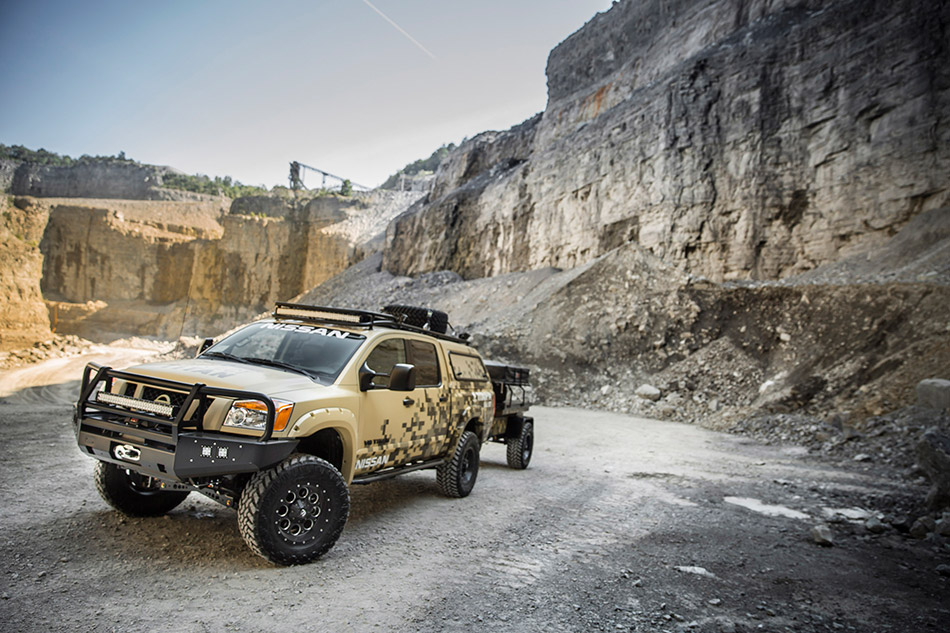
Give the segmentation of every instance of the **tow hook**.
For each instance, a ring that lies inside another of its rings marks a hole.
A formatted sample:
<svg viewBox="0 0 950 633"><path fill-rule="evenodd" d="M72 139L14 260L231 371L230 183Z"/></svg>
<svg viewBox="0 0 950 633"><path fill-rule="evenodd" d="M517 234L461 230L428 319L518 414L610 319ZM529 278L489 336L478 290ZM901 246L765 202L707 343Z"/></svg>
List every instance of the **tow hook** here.
<svg viewBox="0 0 950 633"><path fill-rule="evenodd" d="M128 444L123 445L116 445L114 449L114 454L116 458L126 461L138 462L141 457L141 451L137 448Z"/></svg>

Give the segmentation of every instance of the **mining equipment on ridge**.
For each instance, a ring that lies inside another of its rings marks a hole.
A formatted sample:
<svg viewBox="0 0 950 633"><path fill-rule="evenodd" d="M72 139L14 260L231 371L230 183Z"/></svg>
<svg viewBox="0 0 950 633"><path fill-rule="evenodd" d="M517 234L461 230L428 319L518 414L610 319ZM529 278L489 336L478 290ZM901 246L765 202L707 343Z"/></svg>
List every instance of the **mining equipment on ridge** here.
<svg viewBox="0 0 950 633"><path fill-rule="evenodd" d="M293 160L290 164L289 182L292 190L297 191L301 189L309 189L304 183L304 170L309 170L319 174L322 178L320 188L327 189L327 180L330 179L331 183L331 188L338 189L343 189L346 182L355 190L368 191L373 188L356 183L349 179L343 178L317 168ZM334 181L339 184L333 185Z"/></svg>

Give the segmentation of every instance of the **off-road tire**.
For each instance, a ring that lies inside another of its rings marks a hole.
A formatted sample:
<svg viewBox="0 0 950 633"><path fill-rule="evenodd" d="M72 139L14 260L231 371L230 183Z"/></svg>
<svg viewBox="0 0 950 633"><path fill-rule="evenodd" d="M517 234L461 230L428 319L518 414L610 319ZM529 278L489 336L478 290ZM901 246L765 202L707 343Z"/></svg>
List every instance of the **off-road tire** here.
<svg viewBox="0 0 950 633"><path fill-rule="evenodd" d="M436 333L445 334L448 328L448 316L445 312L422 307L401 305L388 305L383 308L383 312L394 315L404 317L404 323L408 325L429 330Z"/></svg>
<svg viewBox="0 0 950 633"><path fill-rule="evenodd" d="M274 467L254 474L243 489L238 506L238 525L240 534L251 550L271 562L282 565L293 565L311 562L331 549L339 537L347 520L350 501L346 482L338 470L327 461L311 455L294 454Z"/></svg>
<svg viewBox="0 0 950 633"><path fill-rule="evenodd" d="M473 488L478 474L480 443L477 436L469 431L464 431L451 458L437 467L437 482L442 493L449 497L460 498L467 496Z"/></svg>
<svg viewBox="0 0 950 633"><path fill-rule="evenodd" d="M521 426L521 433L516 437L512 437L507 440L507 463L509 467L516 469L523 469L527 468L532 456L533 450L534 435L533 430L533 423L529 421L524 421Z"/></svg>
<svg viewBox="0 0 950 633"><path fill-rule="evenodd" d="M120 467L109 462L99 461L95 464L94 477L96 488L103 500L116 510L126 515L136 517L147 517L164 515L182 503L188 495L188 491L170 491L159 489L157 481L147 476Z"/></svg>

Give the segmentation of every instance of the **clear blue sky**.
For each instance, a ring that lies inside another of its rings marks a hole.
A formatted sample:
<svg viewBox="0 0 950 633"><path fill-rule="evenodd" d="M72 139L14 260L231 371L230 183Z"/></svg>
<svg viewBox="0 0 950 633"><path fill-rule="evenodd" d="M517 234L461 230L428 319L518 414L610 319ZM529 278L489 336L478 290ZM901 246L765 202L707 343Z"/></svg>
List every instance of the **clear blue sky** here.
<svg viewBox="0 0 950 633"><path fill-rule="evenodd" d="M399 168L445 144L491 129L505 129L544 109L546 101L545 64L549 50L611 4L610 0L335 0L249 2L216 0L141 2L0 0L0 79L5 90L0 111L0 142L72 155L111 155L122 151L135 160L172 166L186 172L233 177L247 184L287 184L288 162L294 159L373 187ZM393 21L384 19L369 3Z"/></svg>

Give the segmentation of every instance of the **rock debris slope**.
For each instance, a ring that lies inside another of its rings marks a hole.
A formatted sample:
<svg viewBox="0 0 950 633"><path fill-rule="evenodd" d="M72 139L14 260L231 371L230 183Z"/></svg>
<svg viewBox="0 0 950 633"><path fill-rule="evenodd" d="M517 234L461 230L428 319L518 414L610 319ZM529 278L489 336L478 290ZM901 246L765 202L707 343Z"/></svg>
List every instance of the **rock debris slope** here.
<svg viewBox="0 0 950 633"><path fill-rule="evenodd" d="M379 253L298 298L302 302L368 309L401 302L447 309L457 331L471 331L474 344L488 357L531 365L538 398L544 403L601 408L745 431L780 440L820 445L859 436L874 417L914 401L916 383L933 375L950 375L950 262L944 257L938 270L931 267L933 254L950 250L950 212L938 210L917 218L884 247L785 281L718 284L679 271L635 243L620 246L586 264L567 270L551 268L466 280L451 270L403 277L384 270ZM904 467L912 465L913 445L904 441L895 462ZM897 245L931 243L914 261ZM651 399L637 394L644 383L660 393ZM769 421L746 422L765 413ZM944 228L933 234L937 219Z"/></svg>

